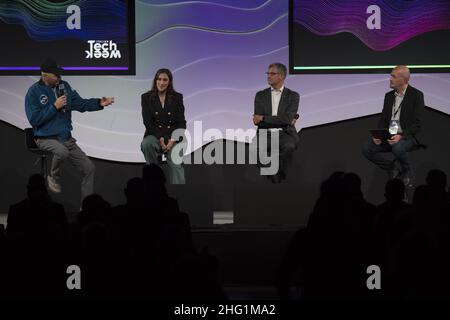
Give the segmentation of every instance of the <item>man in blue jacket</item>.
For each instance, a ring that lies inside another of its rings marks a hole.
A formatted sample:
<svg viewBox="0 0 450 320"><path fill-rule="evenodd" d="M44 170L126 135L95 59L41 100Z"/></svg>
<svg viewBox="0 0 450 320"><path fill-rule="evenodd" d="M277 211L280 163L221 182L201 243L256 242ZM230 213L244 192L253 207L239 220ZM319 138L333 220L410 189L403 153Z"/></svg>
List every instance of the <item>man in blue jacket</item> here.
<svg viewBox="0 0 450 320"><path fill-rule="evenodd" d="M61 177L60 166L65 159L69 159L83 174L83 178L81 186L81 195L82 199L88 195L93 193L95 166L77 144L75 139L71 135L72 128L71 113L73 109L80 112L101 110L114 102L114 98L84 99L65 81L61 79L62 68L57 65L52 59L47 59L41 66L41 79L30 87L25 98L25 111L33 130L37 145L40 149L51 152L53 156L50 173L47 177L48 187L53 193L61 193L60 181Z"/></svg>

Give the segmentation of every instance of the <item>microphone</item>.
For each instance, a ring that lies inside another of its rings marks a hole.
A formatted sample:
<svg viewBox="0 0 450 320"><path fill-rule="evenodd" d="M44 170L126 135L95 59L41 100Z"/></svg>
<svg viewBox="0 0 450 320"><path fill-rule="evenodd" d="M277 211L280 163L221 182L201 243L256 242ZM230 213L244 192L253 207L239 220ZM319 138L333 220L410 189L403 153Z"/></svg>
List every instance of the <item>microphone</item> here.
<svg viewBox="0 0 450 320"><path fill-rule="evenodd" d="M66 95L65 85L62 83L61 82L58 86L57 91L57 96L58 98L64 95ZM62 109L63 112L67 111L66 110L66 105L64 105Z"/></svg>
<svg viewBox="0 0 450 320"><path fill-rule="evenodd" d="M62 83L61 82L58 86L57 91L57 97L63 96L65 93L65 85Z"/></svg>

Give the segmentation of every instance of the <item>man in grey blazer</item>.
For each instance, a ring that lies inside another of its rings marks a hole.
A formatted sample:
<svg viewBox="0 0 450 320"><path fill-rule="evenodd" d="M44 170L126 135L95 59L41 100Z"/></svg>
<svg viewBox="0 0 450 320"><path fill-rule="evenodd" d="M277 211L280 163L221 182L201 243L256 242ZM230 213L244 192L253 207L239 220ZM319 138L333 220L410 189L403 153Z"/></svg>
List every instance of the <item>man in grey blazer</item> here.
<svg viewBox="0 0 450 320"><path fill-rule="evenodd" d="M269 177L273 183L279 183L286 178L286 170L292 158L293 153L299 140L298 134L294 126L299 106L299 94L285 87L284 82L287 74L287 70L286 66L280 63L273 63L268 66L267 76L267 80L270 87L257 93L255 97L254 108L253 123L258 127L257 136L259 138L262 129L266 129L269 136L276 131L279 133L279 169L277 173ZM268 146L269 151L271 146ZM270 143L270 136L268 140Z"/></svg>

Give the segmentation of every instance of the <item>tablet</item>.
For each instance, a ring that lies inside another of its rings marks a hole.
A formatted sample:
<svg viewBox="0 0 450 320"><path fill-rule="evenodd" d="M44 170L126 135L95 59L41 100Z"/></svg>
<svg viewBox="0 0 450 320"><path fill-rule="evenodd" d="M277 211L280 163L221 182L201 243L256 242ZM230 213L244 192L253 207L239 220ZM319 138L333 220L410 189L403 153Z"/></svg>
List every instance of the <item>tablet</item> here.
<svg viewBox="0 0 450 320"><path fill-rule="evenodd" d="M379 139L383 141L385 141L391 138L391 135L388 129L371 129L370 132L373 138Z"/></svg>

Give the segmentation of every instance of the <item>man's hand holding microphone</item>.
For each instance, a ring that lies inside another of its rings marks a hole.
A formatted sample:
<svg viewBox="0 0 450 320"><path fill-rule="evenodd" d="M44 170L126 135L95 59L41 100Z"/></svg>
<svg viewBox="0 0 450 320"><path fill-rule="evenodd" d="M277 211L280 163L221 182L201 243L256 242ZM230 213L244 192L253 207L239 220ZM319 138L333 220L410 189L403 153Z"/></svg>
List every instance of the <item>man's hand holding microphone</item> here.
<svg viewBox="0 0 450 320"><path fill-rule="evenodd" d="M58 111L62 109L66 106L67 102L67 98L66 95L61 95L63 96L58 97L54 103L54 106Z"/></svg>

